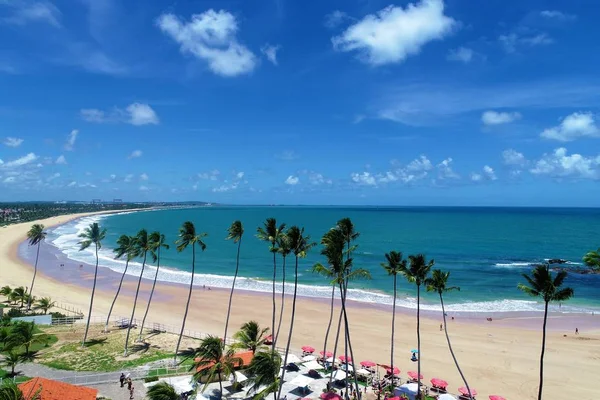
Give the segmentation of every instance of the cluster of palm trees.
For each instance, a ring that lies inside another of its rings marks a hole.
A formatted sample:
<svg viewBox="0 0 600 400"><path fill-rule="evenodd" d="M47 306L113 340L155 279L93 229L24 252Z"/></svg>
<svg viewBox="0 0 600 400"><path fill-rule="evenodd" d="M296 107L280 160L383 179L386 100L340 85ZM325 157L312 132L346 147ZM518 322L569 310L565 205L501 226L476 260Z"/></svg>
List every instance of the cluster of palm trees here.
<svg viewBox="0 0 600 400"><path fill-rule="evenodd" d="M17 365L21 363L32 359L32 346L40 344L46 344L49 337L38 330L34 322L19 322L0 327L0 353L2 360L0 364L4 367L10 368L10 375L14 376Z"/></svg>
<svg viewBox="0 0 600 400"><path fill-rule="evenodd" d="M27 311L36 310L40 310L45 314L57 304L49 297L37 298L29 293L26 287L20 286L21 287L12 288L7 285L0 288L0 295L6 297L6 302L15 306L20 306L21 309L25 309L26 305L30 309Z"/></svg>

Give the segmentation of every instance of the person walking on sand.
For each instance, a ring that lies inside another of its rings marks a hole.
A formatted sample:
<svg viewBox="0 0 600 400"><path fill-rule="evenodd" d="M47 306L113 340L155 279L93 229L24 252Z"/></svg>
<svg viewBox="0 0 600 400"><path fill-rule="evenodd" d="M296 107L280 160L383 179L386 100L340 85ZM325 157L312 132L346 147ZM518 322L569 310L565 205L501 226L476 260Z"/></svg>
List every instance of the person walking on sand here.
<svg viewBox="0 0 600 400"><path fill-rule="evenodd" d="M124 387L125 378L125 374L123 373L121 373L119 380L120 382L120 386L121 388Z"/></svg>
<svg viewBox="0 0 600 400"><path fill-rule="evenodd" d="M579 333L578 328L575 328L575 335L578 335Z"/></svg>
<svg viewBox="0 0 600 400"><path fill-rule="evenodd" d="M127 378L127 389L131 391L132 386L132 382L131 378Z"/></svg>
<svg viewBox="0 0 600 400"><path fill-rule="evenodd" d="M134 399L134 386L131 386L130 391L129 389L130 393L130 400Z"/></svg>
<svg viewBox="0 0 600 400"><path fill-rule="evenodd" d="M443 325L444 324L440 323L440 331L444 330L443 329Z"/></svg>

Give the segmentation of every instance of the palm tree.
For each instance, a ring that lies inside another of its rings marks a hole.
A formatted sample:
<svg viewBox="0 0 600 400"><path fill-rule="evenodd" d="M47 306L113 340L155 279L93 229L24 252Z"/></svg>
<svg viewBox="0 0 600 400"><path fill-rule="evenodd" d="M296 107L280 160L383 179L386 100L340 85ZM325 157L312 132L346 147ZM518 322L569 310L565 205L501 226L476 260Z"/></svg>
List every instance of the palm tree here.
<svg viewBox="0 0 600 400"><path fill-rule="evenodd" d="M275 336L275 327L276 305L275 295L276 287L276 255L278 251L277 246L280 234L285 228L285 223L278 226L275 218L268 218L264 223L264 227L257 227L257 239L270 243L269 251L273 254L273 271L272 294L272 317L271 334ZM276 341L276 337L272 336L272 352L275 352Z"/></svg>
<svg viewBox="0 0 600 400"><path fill-rule="evenodd" d="M78 236L84 240L79 242L80 247L79 251L82 251L94 244L95 246L96 263L94 277L93 285L87 321L82 346L85 346L89 329L90 322L97 279L98 265L99 263L98 252L101 247L101 243L104 239L106 234L106 229L101 229L99 225L95 221Z"/></svg>
<svg viewBox="0 0 600 400"><path fill-rule="evenodd" d="M8 339L9 348L20 348L21 346L25 347L25 354L27 357L30 353L30 347L35 344L46 343L46 335L42 333L38 333L34 322L18 322L11 330Z"/></svg>
<svg viewBox="0 0 600 400"><path fill-rule="evenodd" d="M134 320L136 306L144 270L145 268L148 252L150 252L153 258L155 258L153 243L149 240L149 236L147 230L143 229L138 232L135 238L134 243L137 255L143 259L142 266L138 280L131 316L129 320L124 349L124 356L128 356L128 346L130 333Z"/></svg>
<svg viewBox="0 0 600 400"><path fill-rule="evenodd" d="M207 235L206 233L197 233L194 224L189 221L185 221L179 230L179 239L175 242L177 246L177 251L180 252L184 251L189 246L191 246L192 252L192 268L188 296L180 333L176 347L175 354L175 363L184 331L192 293L195 271L195 266L196 244L203 252L206 248L206 245L203 240Z"/></svg>
<svg viewBox="0 0 600 400"><path fill-rule="evenodd" d="M119 259L125 255L126 255L126 261L125 268L121 276L118 288L109 310L105 324L104 332L108 332L108 327L114 306L119 295L122 285L125 276L128 269L129 262L138 255L137 253L137 249L135 245L135 237L126 235L121 235L117 241L118 247L113 250L115 254L115 259Z"/></svg>
<svg viewBox="0 0 600 400"><path fill-rule="evenodd" d="M201 377L207 377L207 381L202 390L202 393L213 380L215 377L219 380L220 396L221 398L223 390L222 383L223 378L233 375L235 380L235 376L234 371L237 366L241 366L242 362L241 358L235 356L233 348L225 351L223 342L219 337L210 335L201 340L200 346L193 351L191 357L195 361L190 369L196 371L193 376L195 380L199 381Z"/></svg>
<svg viewBox="0 0 600 400"><path fill-rule="evenodd" d="M421 375L421 360L422 356L421 351L420 324L420 286L425 283L431 269L435 263L434 260L427 261L424 254L409 255L409 266L405 266L400 268L403 275L409 282L415 284L417 287L417 325L416 329L417 333L418 366L418 378ZM418 396L421 397L421 380L418 379Z"/></svg>
<svg viewBox="0 0 600 400"><path fill-rule="evenodd" d="M279 374L282 362L281 355L276 351L271 351L260 352L256 353L247 371L249 375L248 382L249 386L248 393L256 393L252 400L262 400L266 398L268 394L273 393L276 400L276 396L280 381Z"/></svg>
<svg viewBox="0 0 600 400"><path fill-rule="evenodd" d="M47 314L49 310L53 307L54 307L55 303L50 297L45 297L38 300L37 299L37 304L33 308L38 309L44 311L44 314Z"/></svg>
<svg viewBox="0 0 600 400"><path fill-rule="evenodd" d="M448 333L445 309L443 298L443 294L452 291L460 291L460 287L452 286L448 286L448 280L451 272L444 272L438 269L434 269L430 278L426 278L425 284L428 292L436 292L439 296L441 305L443 318L443 324L448 345L451 354L458 371L462 379L470 397L472 397L471 390L455 356Z"/></svg>
<svg viewBox="0 0 600 400"><path fill-rule="evenodd" d="M0 295L4 296L8 299L6 300L9 301L11 300L12 289L10 286L6 285L7 286L3 286L0 290Z"/></svg>
<svg viewBox="0 0 600 400"><path fill-rule="evenodd" d="M25 361L24 356L15 349L11 349L8 351L3 353L3 355L2 366L7 367L11 369L10 375L13 376L15 375L15 369L17 365Z"/></svg>
<svg viewBox="0 0 600 400"><path fill-rule="evenodd" d="M37 272L37 268L39 256L40 247L42 242L45 238L47 234L44 230L44 224L34 224L27 233L28 242L30 246L37 246L36 254L36 258L34 266L34 272L30 289L30 295L33 291L33 289ZM27 310L30 310L31 306L31 300L29 300L27 306Z"/></svg>
<svg viewBox="0 0 600 400"><path fill-rule="evenodd" d="M269 327L261 329L259 325L256 321L250 321L243 324L238 332L234 333L234 338L237 341L231 346L238 349L251 350L253 354L256 354L257 350L263 350L265 346L266 335L269 331Z"/></svg>
<svg viewBox="0 0 600 400"><path fill-rule="evenodd" d="M225 344L227 340L227 333L230 316L232 301L235 285L239 270L240 249L241 247L242 238L244 231L243 226L241 221L235 220L228 229L228 234L225 240L233 240L233 244L237 244L236 267L231 290L229 298L228 308L223 339Z"/></svg>
<svg viewBox="0 0 600 400"><path fill-rule="evenodd" d="M30 392L25 394L21 390L13 380L9 379L5 379L1 382L0 389L0 400L40 400L40 393L42 388L40 387L35 391L31 390Z"/></svg>
<svg viewBox="0 0 600 400"><path fill-rule="evenodd" d="M285 235L286 247L290 249L294 254L295 258L294 283L294 291L292 303L292 308L291 319L283 364L284 366L287 365L287 361L292 338L295 318L296 305L298 281L298 268L299 258L305 258L309 250L317 244L312 242L310 236L304 234L304 228L299 228L296 226L292 226L287 231ZM283 383L286 369L285 371L285 367L282 372L281 380ZM277 399L281 396L282 385L280 385Z"/></svg>
<svg viewBox="0 0 600 400"><path fill-rule="evenodd" d="M591 268L596 271L600 271L600 248L597 249L599 250L594 251L590 251L584 256L583 260L585 264Z"/></svg>
<svg viewBox="0 0 600 400"><path fill-rule="evenodd" d="M386 262L381 264L381 265L390 276L393 276L393 301L392 316L391 339L390 355L391 359L390 367L393 375L394 367L394 351L395 329L395 312L396 308L397 286L397 275L404 269L406 269L406 260L404 260L401 252L393 251L385 254Z"/></svg>
<svg viewBox="0 0 600 400"><path fill-rule="evenodd" d="M10 338L10 331L8 327L0 327L0 345L1 343L0 351L7 350L6 345L7 343Z"/></svg>
<svg viewBox="0 0 600 400"><path fill-rule="evenodd" d="M146 395L149 400L180 400L181 396L175 391L175 388L166 382L162 381L150 387L147 392Z"/></svg>
<svg viewBox="0 0 600 400"><path fill-rule="evenodd" d="M155 262L157 262L157 265L152 287L144 316L142 322L138 339L138 341L142 341L143 330L153 296L157 280L157 278L160 266L160 257L161 247L167 250L171 247L166 243L165 235L155 231L150 236L150 240L153 250L151 253Z"/></svg>
<svg viewBox="0 0 600 400"><path fill-rule="evenodd" d="M544 315L542 331L542 346L540 360L540 379L538 395L538 400L542 400L543 380L543 371L546 336L546 328L549 302L560 302L565 301L573 297L574 293L573 289L569 287L561 288L568 273L562 269L553 277L550 271L550 267L547 263L546 265L540 265L535 268L530 276L526 274L521 275L527 280L527 284L519 284L518 288L530 296L542 298L544 302Z"/></svg>
<svg viewBox="0 0 600 400"><path fill-rule="evenodd" d="M21 305L19 306L22 308L24 303L27 298L27 289L22 286L21 286L12 290L10 297L11 300L15 303L16 303L20 301Z"/></svg>
<svg viewBox="0 0 600 400"><path fill-rule="evenodd" d="M282 280L281 303L280 312L278 325L274 341L276 342L278 339L281 326L283 320L285 300L286 269L286 262L287 256L291 253L291 249L288 238L284 232L281 232L278 239L278 251L282 257Z"/></svg>

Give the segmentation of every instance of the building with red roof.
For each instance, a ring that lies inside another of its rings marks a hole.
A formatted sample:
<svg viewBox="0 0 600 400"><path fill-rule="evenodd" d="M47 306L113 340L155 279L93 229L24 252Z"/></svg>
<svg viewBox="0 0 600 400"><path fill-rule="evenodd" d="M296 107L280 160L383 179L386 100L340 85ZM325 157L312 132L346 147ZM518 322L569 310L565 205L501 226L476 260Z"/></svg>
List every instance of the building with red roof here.
<svg viewBox="0 0 600 400"><path fill-rule="evenodd" d="M66 383L38 377L17 385L23 394L25 400L31 400L39 390L39 400L96 400L98 392L97 389L74 385Z"/></svg>

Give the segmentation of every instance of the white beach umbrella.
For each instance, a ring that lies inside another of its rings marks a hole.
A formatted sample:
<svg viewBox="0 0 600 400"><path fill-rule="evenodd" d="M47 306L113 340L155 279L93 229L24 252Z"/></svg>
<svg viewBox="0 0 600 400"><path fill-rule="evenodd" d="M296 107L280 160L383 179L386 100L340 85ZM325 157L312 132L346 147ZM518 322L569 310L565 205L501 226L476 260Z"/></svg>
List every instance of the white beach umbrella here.
<svg viewBox="0 0 600 400"><path fill-rule="evenodd" d="M334 380L341 380L346 379L347 375L346 372L345 372L341 370L338 370L334 371L332 376Z"/></svg>
<svg viewBox="0 0 600 400"><path fill-rule="evenodd" d="M299 357L294 354L288 354L287 361L289 363L300 363L301 361Z"/></svg>
<svg viewBox="0 0 600 400"><path fill-rule="evenodd" d="M456 396L455 398L453 395L445 393L446 394L441 394L438 396L438 400L456 400Z"/></svg>
<svg viewBox="0 0 600 400"><path fill-rule="evenodd" d="M304 364L304 367L308 368L310 370L317 370L325 368L322 365L315 361L311 361Z"/></svg>
<svg viewBox="0 0 600 400"><path fill-rule="evenodd" d="M303 387L307 386L312 383L314 379L304 375L298 375L291 381L289 383L294 386Z"/></svg>
<svg viewBox="0 0 600 400"><path fill-rule="evenodd" d="M312 355L307 355L302 358L302 361L307 362L311 361L315 361L316 360L316 356Z"/></svg>

